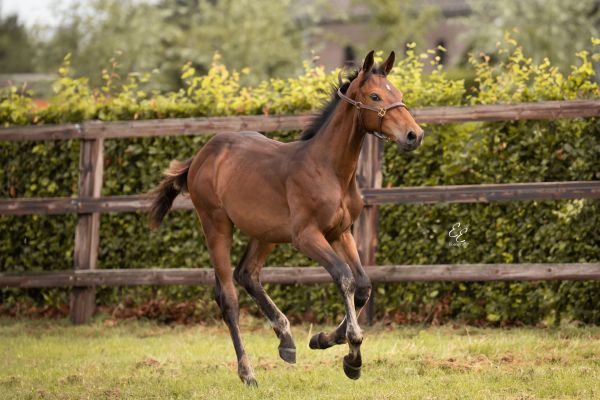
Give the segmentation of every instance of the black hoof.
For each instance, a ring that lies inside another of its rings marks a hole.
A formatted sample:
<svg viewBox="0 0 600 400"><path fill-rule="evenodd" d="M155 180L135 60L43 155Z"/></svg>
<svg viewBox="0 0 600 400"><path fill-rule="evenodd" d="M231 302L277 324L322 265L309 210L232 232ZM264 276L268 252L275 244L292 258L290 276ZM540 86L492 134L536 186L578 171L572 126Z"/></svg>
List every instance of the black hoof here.
<svg viewBox="0 0 600 400"><path fill-rule="evenodd" d="M322 332L312 336L309 343L309 347L312 349L326 349L331 347L332 345L328 343L326 343L326 341L323 337L322 338L323 334Z"/></svg>
<svg viewBox="0 0 600 400"><path fill-rule="evenodd" d="M292 364L296 363L296 349L294 348L289 348L279 347L279 355L281 359L288 363Z"/></svg>
<svg viewBox="0 0 600 400"><path fill-rule="evenodd" d="M310 348L313 349L320 349L319 340L320 332L319 334L313 335L310 340L309 345Z"/></svg>
<svg viewBox="0 0 600 400"><path fill-rule="evenodd" d="M360 358L352 363L348 355L343 358L343 368L345 373L348 378L355 380L359 379L361 375L361 367L362 367Z"/></svg>

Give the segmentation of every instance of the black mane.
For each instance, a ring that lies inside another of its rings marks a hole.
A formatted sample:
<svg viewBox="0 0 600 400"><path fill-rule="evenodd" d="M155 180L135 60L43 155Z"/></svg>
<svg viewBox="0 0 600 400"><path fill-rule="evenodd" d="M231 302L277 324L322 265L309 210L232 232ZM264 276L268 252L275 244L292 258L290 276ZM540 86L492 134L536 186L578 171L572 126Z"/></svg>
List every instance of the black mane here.
<svg viewBox="0 0 600 400"><path fill-rule="evenodd" d="M314 137L325 125L341 99L337 94L338 86L334 85L332 97L330 101L325 105L320 113L313 121L310 126L303 131L299 140L308 140ZM340 86L342 93L345 93L352 81L358 76L359 70L356 70L349 76L347 81Z"/></svg>

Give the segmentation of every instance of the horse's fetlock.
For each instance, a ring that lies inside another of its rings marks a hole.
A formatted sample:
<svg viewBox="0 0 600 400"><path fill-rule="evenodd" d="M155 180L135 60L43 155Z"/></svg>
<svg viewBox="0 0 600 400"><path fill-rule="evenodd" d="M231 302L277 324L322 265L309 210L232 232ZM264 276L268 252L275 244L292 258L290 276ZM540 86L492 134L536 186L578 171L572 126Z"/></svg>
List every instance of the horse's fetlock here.
<svg viewBox="0 0 600 400"><path fill-rule="evenodd" d="M290 330L290 325L288 319L283 315L277 315L271 322L274 329L278 336L285 335L291 335Z"/></svg>
<svg viewBox="0 0 600 400"><path fill-rule="evenodd" d="M353 327L349 325L346 333L348 341L351 345L356 346L360 346L362 343L363 339L363 335L361 330L359 326Z"/></svg>
<svg viewBox="0 0 600 400"><path fill-rule="evenodd" d="M245 380L249 378L254 378L254 372L252 367L246 355L243 355L238 362L238 374L242 380Z"/></svg>

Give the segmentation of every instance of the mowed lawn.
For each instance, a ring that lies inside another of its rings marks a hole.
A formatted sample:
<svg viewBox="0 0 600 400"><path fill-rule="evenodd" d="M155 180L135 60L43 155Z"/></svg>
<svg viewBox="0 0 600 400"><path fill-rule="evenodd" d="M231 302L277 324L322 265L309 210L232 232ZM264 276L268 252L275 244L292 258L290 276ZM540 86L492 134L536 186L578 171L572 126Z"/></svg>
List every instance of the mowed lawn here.
<svg viewBox="0 0 600 400"><path fill-rule="evenodd" d="M138 399L427 399L520 399L553 398L600 399L600 327L485 329L462 326L458 327L380 326L365 329L363 377L357 381L347 379L342 370L342 358L347 350L346 345L318 352L307 347L309 336L319 328L306 325L293 327L298 350L298 364L288 366L276 356L278 342L270 327L258 320L244 318L242 325L245 342L259 382L259 388L246 388L237 378L234 352L225 326L218 323L208 327L168 326L126 321L104 321L100 316L91 325L75 327L64 321L49 320L33 321L0 319L0 399L91 399L115 398Z"/></svg>

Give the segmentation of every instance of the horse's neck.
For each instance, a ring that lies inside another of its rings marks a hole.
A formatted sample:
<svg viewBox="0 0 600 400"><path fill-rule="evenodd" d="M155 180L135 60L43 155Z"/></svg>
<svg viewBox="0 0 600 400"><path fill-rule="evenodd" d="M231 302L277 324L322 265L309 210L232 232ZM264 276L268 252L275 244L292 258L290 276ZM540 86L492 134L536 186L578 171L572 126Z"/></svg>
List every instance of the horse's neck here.
<svg viewBox="0 0 600 400"><path fill-rule="evenodd" d="M344 187L351 183L355 176L359 157L364 137L366 133L359 122L359 118L354 108L342 102L335 110L330 120L327 124L311 141L311 145L313 152L317 154L319 159L326 164L325 167L329 166L333 167L336 175Z"/></svg>

